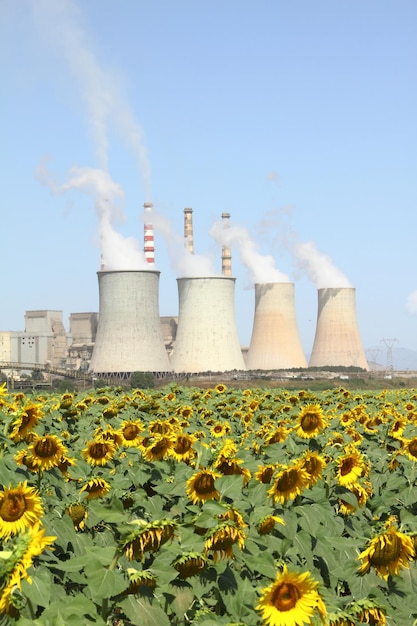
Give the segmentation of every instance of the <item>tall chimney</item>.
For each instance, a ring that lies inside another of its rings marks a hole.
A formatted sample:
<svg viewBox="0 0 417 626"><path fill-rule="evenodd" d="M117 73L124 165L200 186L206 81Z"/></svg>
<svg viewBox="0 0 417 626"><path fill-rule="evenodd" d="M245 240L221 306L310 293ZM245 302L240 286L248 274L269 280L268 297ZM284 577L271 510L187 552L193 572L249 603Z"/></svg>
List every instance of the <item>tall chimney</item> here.
<svg viewBox="0 0 417 626"><path fill-rule="evenodd" d="M193 236L193 219L192 215L193 211L192 208L184 208L184 232L185 246L192 255L194 253Z"/></svg>
<svg viewBox="0 0 417 626"><path fill-rule="evenodd" d="M231 264L231 251L229 247L223 246L222 249L222 273L224 276L231 277L232 273ZM230 213L223 212L221 217L224 223L225 227L229 227Z"/></svg>
<svg viewBox="0 0 417 626"><path fill-rule="evenodd" d="M323 288L318 290L318 306L317 323L313 347L309 363L309 367L342 366L350 366L359 367L368 371L369 367L361 342L356 314L355 288Z"/></svg>
<svg viewBox="0 0 417 626"><path fill-rule="evenodd" d="M145 202L144 205L145 216L144 227L144 250L145 256L147 263L154 265L155 261L154 254L154 237L153 226L151 216L153 204L149 202Z"/></svg>

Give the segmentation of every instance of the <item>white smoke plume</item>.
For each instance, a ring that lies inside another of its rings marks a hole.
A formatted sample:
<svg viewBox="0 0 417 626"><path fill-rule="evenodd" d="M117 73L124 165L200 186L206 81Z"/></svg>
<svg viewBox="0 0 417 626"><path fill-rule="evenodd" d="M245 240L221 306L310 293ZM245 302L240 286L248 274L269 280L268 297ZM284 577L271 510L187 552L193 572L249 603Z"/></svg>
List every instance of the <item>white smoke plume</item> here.
<svg viewBox="0 0 417 626"><path fill-rule="evenodd" d="M221 275L215 268L213 257L209 254L203 255L190 252L186 246L186 242L184 238L173 231L172 226L167 218L153 210L153 226L155 230L159 232L164 239L166 243L171 265L179 278L208 277L212 277Z"/></svg>
<svg viewBox="0 0 417 626"><path fill-rule="evenodd" d="M415 315L417 314L417 291L413 291L408 297L406 302L406 306L407 310L410 314Z"/></svg>
<svg viewBox="0 0 417 626"><path fill-rule="evenodd" d="M121 186L113 181L107 172L99 169L74 167L69 170L66 182L59 184L53 179L46 168L45 164L41 164L37 171L38 180L50 188L53 193L64 193L70 190L79 190L93 197L95 207L98 217L101 248L102 267L109 270L138 270L149 269L144 253L139 247L137 240L132 237L124 237L116 231L113 225L114 221L124 219L124 214L118 205L124 198L124 192Z"/></svg>
<svg viewBox="0 0 417 626"><path fill-rule="evenodd" d="M219 245L227 247L238 246L240 257L248 272L248 278L250 282L254 284L263 283L289 282L289 277L276 268L274 258L269 255L263 255L258 252L256 244L251 238L248 231L244 227L235 225L230 225L228 221L223 220L215 222L209 232Z"/></svg>
<svg viewBox="0 0 417 626"><path fill-rule="evenodd" d="M302 243L298 242L293 244L292 251L295 258L295 262L298 268L306 273L318 289L325 288L345 288L353 286L347 278L339 269L335 267L330 257L320 252L312 241Z"/></svg>
<svg viewBox="0 0 417 626"><path fill-rule="evenodd" d="M150 199L150 186L151 174L147 151L144 141L142 128L135 120L132 111L121 95L120 78L103 69L99 63L89 41L89 37L82 27L82 18L79 8L73 0L31 0L32 10L42 41L52 46L54 56L62 55L78 85L87 110L87 117L97 153L100 169L108 170L108 137L110 120L114 123L124 140L134 152L143 181L146 201Z"/></svg>

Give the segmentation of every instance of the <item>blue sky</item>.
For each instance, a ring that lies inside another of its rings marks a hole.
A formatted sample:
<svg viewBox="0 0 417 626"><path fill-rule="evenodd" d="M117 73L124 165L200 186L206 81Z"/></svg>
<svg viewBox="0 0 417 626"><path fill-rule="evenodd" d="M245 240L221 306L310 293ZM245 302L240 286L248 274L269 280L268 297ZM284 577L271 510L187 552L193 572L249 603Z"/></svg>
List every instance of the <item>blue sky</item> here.
<svg viewBox="0 0 417 626"><path fill-rule="evenodd" d="M63 309L66 328L70 312L97 311L103 198L109 203L112 234L141 248L143 240L142 204L150 199L162 226L155 231L156 267L160 272L160 315L177 315L178 250L171 243L183 240L183 208L193 207L195 252L221 268L220 244L210 233L223 212L230 212L232 226L245 234L232 249L237 324L241 344L249 345L254 313L253 274L241 254L243 245L249 244L259 257L267 257L295 286L295 301L301 340L307 355L312 350L317 314L317 282L299 257L300 243L339 273L356 289L358 323L364 348L382 347L382 338L396 338L400 347L417 350L417 307L412 297L417 290L416 238L417 226L417 3L413 0L210 0L87 0L3 0L0 6L0 43L2 86L0 126L2 148L0 152L2 304L0 308L0 330L23 330L26 309Z"/></svg>

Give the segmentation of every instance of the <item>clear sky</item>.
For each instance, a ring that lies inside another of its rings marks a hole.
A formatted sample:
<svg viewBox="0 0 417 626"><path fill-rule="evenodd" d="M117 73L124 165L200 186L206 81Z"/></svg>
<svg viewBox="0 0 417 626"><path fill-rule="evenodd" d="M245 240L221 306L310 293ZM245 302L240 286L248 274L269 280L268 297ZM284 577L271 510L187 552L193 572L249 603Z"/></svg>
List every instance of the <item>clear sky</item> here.
<svg viewBox="0 0 417 626"><path fill-rule="evenodd" d="M98 275L103 244L126 253L143 248L143 203L151 200L155 210L156 269L160 270L160 315L178 315L177 279L183 246L183 208L193 208L195 263L208 259L220 273L221 254L215 226L224 211L231 214L233 270L238 331L242 345L249 345L254 314L253 261L269 264L295 285L295 302L301 340L307 355L311 352L316 324L318 287L332 286L328 273L318 279L320 263L329 265L356 290L357 316L364 349L381 345L382 338L396 338L400 347L417 350L417 196L417 2L413 0L80 0L0 0L0 41L2 92L0 101L1 283L0 330L24 330L25 310L62 309L67 330L70 312L98 311ZM316 272L311 269L309 256L315 257Z"/></svg>

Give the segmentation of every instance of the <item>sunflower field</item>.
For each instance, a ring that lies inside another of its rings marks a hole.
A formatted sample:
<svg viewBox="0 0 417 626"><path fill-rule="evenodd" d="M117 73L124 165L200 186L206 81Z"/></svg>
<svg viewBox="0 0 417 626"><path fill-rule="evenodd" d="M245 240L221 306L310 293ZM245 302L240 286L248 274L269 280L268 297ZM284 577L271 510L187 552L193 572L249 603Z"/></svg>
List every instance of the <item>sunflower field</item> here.
<svg viewBox="0 0 417 626"><path fill-rule="evenodd" d="M170 384L158 389L128 391L114 387L60 394L15 393L0 385L0 625L78 626L83 625L133 626L301 626L305 624L333 626L383 625L408 626L417 625L417 390L409 389L357 393L340 388L316 392L258 388L237 390L220 383L208 389Z"/></svg>

